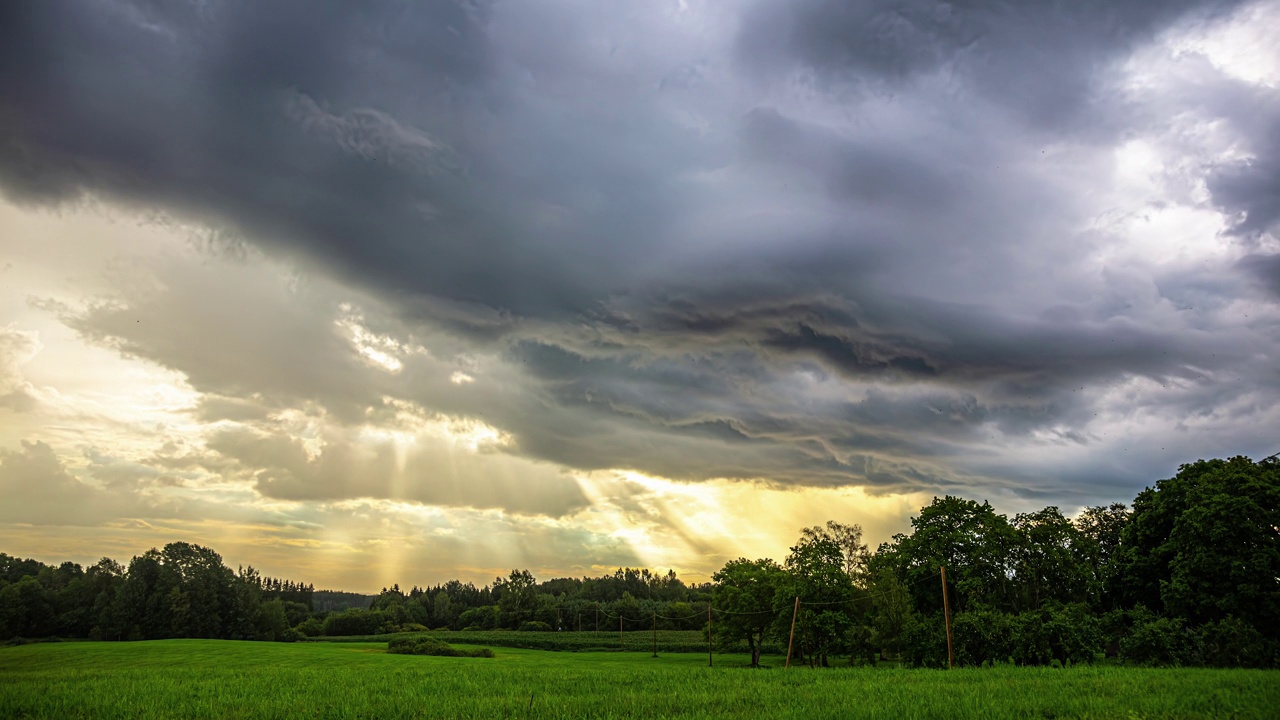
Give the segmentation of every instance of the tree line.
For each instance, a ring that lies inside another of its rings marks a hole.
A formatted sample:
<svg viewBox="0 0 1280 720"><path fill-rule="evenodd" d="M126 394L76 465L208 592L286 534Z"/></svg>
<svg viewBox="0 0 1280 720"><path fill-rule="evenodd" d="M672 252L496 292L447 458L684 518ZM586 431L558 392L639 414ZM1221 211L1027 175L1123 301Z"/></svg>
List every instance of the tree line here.
<svg viewBox="0 0 1280 720"><path fill-rule="evenodd" d="M278 640L436 630L605 631L667 629L711 631L717 647L738 646L750 652L754 665L766 649L791 647L791 661L820 665L893 659L913 667L949 664L941 568L945 567L954 659L960 666L1010 662L1032 665L1086 663L1104 655L1142 664L1280 667L1280 461L1239 458L1193 462L1138 494L1131 507L1120 504L1087 508L1071 519L1054 506L1008 518L987 504L950 496L935 499L912 520L912 529L870 550L858 525L833 521L803 530L784 561L740 558L726 563L707 584L686 584L674 574L627 568L600 577L537 579L524 569L480 587L457 580L406 591L395 585L372 597L320 591L297 582L260 577L252 568L230 571L214 550L176 542L133 558L127 569L107 558L86 570L68 562L56 567L0 554L0 638L61 636L116 640L192 637Z"/></svg>

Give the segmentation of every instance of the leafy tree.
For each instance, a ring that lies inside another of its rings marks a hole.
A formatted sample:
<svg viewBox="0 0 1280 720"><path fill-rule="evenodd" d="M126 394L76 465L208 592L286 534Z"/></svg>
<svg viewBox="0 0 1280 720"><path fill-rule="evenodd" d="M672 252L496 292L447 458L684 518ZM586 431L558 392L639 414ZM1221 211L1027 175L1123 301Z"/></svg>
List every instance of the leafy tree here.
<svg viewBox="0 0 1280 720"><path fill-rule="evenodd" d="M953 646L957 665L978 666L1007 661L1013 653L1013 632L1016 616L993 610L981 608L975 608L953 616Z"/></svg>
<svg viewBox="0 0 1280 720"><path fill-rule="evenodd" d="M1280 463L1273 460L1255 463L1243 456L1225 460L1198 461L1181 467L1177 475L1141 492L1135 500L1133 514L1123 531L1118 560L1119 584L1129 605L1141 604L1199 624L1235 617L1266 633L1272 640L1280 636L1280 532Z"/></svg>
<svg viewBox="0 0 1280 720"><path fill-rule="evenodd" d="M770 559L749 560L741 558L729 562L713 575L713 600L715 608L721 611L712 624L716 639L722 643L730 643L745 640L750 650L752 667L758 667L764 637L780 616L777 595L785 577L783 569Z"/></svg>
<svg viewBox="0 0 1280 720"><path fill-rule="evenodd" d="M1117 559L1120 551L1124 528L1128 523L1130 515L1127 507L1119 502L1106 506L1086 507L1073 522L1085 540L1089 566L1093 569L1091 596L1097 609L1105 611L1115 608L1119 599L1116 586Z"/></svg>
<svg viewBox="0 0 1280 720"><path fill-rule="evenodd" d="M1061 665L1085 663L1092 662L1101 649L1103 640L1098 620L1083 603L1064 604L1053 602L1033 611L1024 612L1014 618L1013 627L1013 656L1016 663L1024 665L1046 665L1056 660Z"/></svg>
<svg viewBox="0 0 1280 720"><path fill-rule="evenodd" d="M515 628L522 622L531 618L536 604L536 580L528 570L516 570L512 569L507 579L497 578L493 585L501 615L500 622L503 627Z"/></svg>
<svg viewBox="0 0 1280 720"><path fill-rule="evenodd" d="M859 596L850 577L845 571L845 551L840 542L818 529L812 528L805 530L797 544L791 548L785 563L786 574L780 585L780 598L800 597L801 609L795 624L795 632L801 651L808 656L811 664L827 665L829 655L856 621L854 602ZM779 636L784 634L783 626L790 620L783 611L774 625Z"/></svg>
<svg viewBox="0 0 1280 720"><path fill-rule="evenodd" d="M966 611L973 602L1001 610L1014 610L1013 574L1014 566L1014 549L1019 543L1017 534L1005 516L996 513L989 504L948 496L934 499L912 522L913 532L909 535L896 535L891 543L882 546L873 565L890 568L910 587L916 611L926 615L941 612L943 603L938 584L931 585L926 581L939 575L939 567L946 566L953 612Z"/></svg>
<svg viewBox="0 0 1280 720"><path fill-rule="evenodd" d="M910 595L906 587L890 568L881 568L872 572L869 590L872 600L871 623L874 641L883 655L887 653L896 657L901 654L904 629L912 611Z"/></svg>
<svg viewBox="0 0 1280 720"><path fill-rule="evenodd" d="M843 570L858 587L866 587L870 553L866 544L862 542L862 527L857 524L844 524L830 519L824 526L807 527L802 530L802 538L811 541L825 540L835 542L840 548L843 558Z"/></svg>
<svg viewBox="0 0 1280 720"><path fill-rule="evenodd" d="M1020 593L1018 607L1033 610L1040 608L1045 602L1075 602L1089 599L1093 584L1093 546L1077 528L1055 507L1051 506L1037 512L1017 515L1013 523L1018 541L1014 548L1014 570Z"/></svg>
<svg viewBox="0 0 1280 720"><path fill-rule="evenodd" d="M52 634L56 626L56 614L43 585L34 576L25 576L0 590L0 638L23 637L46 637Z"/></svg>
<svg viewBox="0 0 1280 720"><path fill-rule="evenodd" d="M270 641L280 641L285 639L286 632L289 628L284 602L277 598L260 605L257 621L258 639Z"/></svg>

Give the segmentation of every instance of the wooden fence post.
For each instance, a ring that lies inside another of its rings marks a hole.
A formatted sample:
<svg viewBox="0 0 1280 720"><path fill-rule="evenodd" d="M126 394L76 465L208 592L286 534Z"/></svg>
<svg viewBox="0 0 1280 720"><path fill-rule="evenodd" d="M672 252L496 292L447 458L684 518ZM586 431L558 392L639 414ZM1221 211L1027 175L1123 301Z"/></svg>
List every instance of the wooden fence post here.
<svg viewBox="0 0 1280 720"><path fill-rule="evenodd" d="M710 604L708 606L708 655L709 667L713 667L712 628L712 608Z"/></svg>
<svg viewBox="0 0 1280 720"><path fill-rule="evenodd" d="M944 613L946 628L949 669L954 669L954 657L951 622L945 566L941 566L941 577L943 593L944 607Z"/></svg>
<svg viewBox="0 0 1280 720"><path fill-rule="evenodd" d="M793 618L791 624L786 661L784 667L785 668L789 668L789 664L792 654L792 649L796 619L800 602L798 596L795 599L795 605L793 611Z"/></svg>

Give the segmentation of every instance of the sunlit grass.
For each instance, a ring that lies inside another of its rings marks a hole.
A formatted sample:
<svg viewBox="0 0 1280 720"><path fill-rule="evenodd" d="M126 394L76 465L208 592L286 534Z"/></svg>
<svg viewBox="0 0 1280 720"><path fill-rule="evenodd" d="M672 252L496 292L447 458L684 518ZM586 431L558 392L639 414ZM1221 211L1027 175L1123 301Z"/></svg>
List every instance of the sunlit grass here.
<svg viewBox="0 0 1280 720"><path fill-rule="evenodd" d="M823 670L773 668L756 671L745 668L746 656L718 655L713 669L700 654L569 653L497 648L493 660L389 655L383 643L285 644L174 640L138 643L66 643L0 648L0 717L213 718L355 717L576 718L652 717L833 718L1188 718L1199 717L1274 718L1280 703L1280 673L1273 671L1080 667L1063 670L1007 667L950 671L842 668Z"/></svg>

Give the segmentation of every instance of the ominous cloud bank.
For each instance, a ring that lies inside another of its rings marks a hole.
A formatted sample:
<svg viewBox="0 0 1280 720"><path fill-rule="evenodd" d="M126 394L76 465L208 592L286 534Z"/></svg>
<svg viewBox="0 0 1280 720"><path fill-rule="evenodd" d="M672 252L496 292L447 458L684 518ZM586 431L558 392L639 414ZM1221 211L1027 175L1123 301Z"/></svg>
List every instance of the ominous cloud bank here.
<svg viewBox="0 0 1280 720"><path fill-rule="evenodd" d="M862 485L885 491L1009 492L1066 504L1122 498L1197 455L1270 454L1280 405L1280 92L1199 43L1246 25L1280 31L1275 8L1227 2L669 2L195 2L15 0L0 7L0 187L13 202L52 207L89 196L217 229L236 290L202 270L159 264L112 295L60 313L83 336L183 373L201 397L197 415L212 428L197 463L250 479L264 496L291 499L384 497L560 516L586 503L577 486L541 461L581 470L629 468L677 479L756 478L779 484ZM503 438L487 452L508 456L473 483L434 446L396 457L390 445L355 446L368 427L399 429L405 418L472 418ZM284 411L322 416L323 452L309 453ZM260 253L321 279L285 282L253 267ZM0 404L28 403L19 381L0 378ZM47 463L32 445L4 462ZM1275 48L1260 42L1250 51L1275 68ZM23 335L7 334L5 355L23 353Z"/></svg>

